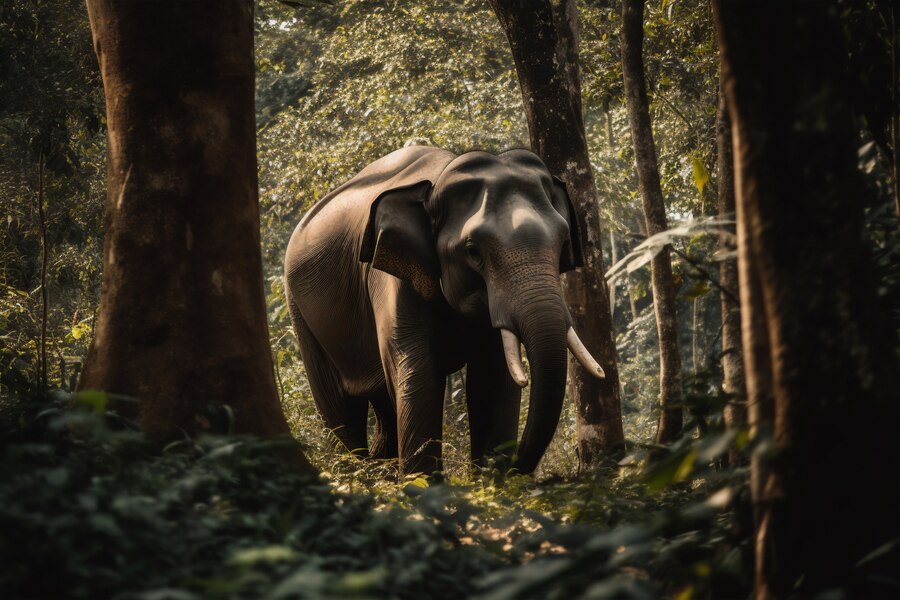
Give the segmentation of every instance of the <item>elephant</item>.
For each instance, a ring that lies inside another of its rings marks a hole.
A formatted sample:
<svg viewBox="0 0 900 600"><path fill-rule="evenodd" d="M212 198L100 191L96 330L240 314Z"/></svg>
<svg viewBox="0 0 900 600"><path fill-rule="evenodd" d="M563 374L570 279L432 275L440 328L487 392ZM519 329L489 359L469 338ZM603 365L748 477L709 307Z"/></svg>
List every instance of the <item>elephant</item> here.
<svg viewBox="0 0 900 600"><path fill-rule="evenodd" d="M528 383L520 349L524 345L531 370L531 387L526 425L511 464L521 473L534 472L556 430L565 393L568 349L589 372L602 379L604 371L579 340L563 297L560 274L584 265L578 218L563 182L551 174L537 154L519 148L496 155L478 150L461 154L426 146L408 146L380 158L317 202L300 221L290 238L285 257L285 295L315 404L325 423L347 449L370 457L399 458L401 473L430 472L440 468L444 389L447 375L467 366L466 397L472 460L478 463L500 446L516 448L522 388ZM373 407L377 423L371 445L367 444L368 405Z"/></svg>

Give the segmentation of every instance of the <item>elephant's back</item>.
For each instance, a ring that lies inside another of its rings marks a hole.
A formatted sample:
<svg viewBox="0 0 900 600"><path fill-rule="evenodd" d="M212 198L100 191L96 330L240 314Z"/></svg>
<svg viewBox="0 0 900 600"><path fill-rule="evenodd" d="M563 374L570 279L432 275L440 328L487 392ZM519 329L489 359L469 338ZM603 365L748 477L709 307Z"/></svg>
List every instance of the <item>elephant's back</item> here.
<svg viewBox="0 0 900 600"><path fill-rule="evenodd" d="M306 213L298 226L299 229L314 227L323 214L334 212L343 212L357 208L368 218L369 205L382 193L387 190L427 179L433 182L455 156L448 151L427 146L409 146L395 151L369 164L346 183L331 191L319 201Z"/></svg>
<svg viewBox="0 0 900 600"><path fill-rule="evenodd" d="M381 369L377 351L375 328L366 287L366 272L368 265L359 262L359 252L371 205L380 194L390 189L428 180L433 182L455 156L447 151L424 146L413 146L396 151L370 164L348 182L326 195L304 216L291 237L285 257L286 284L293 301L314 334L337 365L348 387L369 387L359 382L379 374Z"/></svg>
<svg viewBox="0 0 900 600"><path fill-rule="evenodd" d="M285 258L285 271L289 281L293 280L293 291L303 293L298 287L315 290L323 278L343 277L352 278L353 273L364 273L365 266L358 262L359 251L372 204L379 195L390 189L428 180L434 182L446 166L456 157L448 151L426 146L411 146L393 152L371 163L350 180L328 194L312 207L299 223L289 242ZM360 292L354 289L347 292Z"/></svg>

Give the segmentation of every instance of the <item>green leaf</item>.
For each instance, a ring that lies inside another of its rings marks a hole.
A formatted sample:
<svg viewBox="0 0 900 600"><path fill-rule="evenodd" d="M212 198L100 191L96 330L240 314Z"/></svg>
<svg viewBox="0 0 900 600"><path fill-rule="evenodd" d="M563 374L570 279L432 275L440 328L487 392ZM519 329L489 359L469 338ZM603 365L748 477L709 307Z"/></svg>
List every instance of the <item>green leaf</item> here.
<svg viewBox="0 0 900 600"><path fill-rule="evenodd" d="M697 452L693 449L685 455L675 472L674 481L675 483L683 481L689 477L693 471L694 466L697 458Z"/></svg>
<svg viewBox="0 0 900 600"><path fill-rule="evenodd" d="M292 548L282 545L270 545L267 546L243 549L236 552L232 555L228 562L233 565L238 566L251 566L262 563L267 564L290 561L298 555Z"/></svg>
<svg viewBox="0 0 900 600"><path fill-rule="evenodd" d="M692 161L693 181L698 190L699 194L702 196L704 189L710 178L709 173L704 164L698 157L692 157Z"/></svg>
<svg viewBox="0 0 900 600"><path fill-rule="evenodd" d="M103 413L108 403L108 394L104 392L96 390L86 390L77 393L74 395L77 401L93 409L94 413Z"/></svg>
<svg viewBox="0 0 900 600"><path fill-rule="evenodd" d="M683 481L691 475L698 455L696 450L691 449L686 452L679 452L663 459L651 467L644 477L646 483L649 489L656 491L661 490L672 484Z"/></svg>
<svg viewBox="0 0 900 600"><path fill-rule="evenodd" d="M352 597L377 587L388 579L389 573L387 569L382 565L366 571L345 574L335 583L334 590L337 596Z"/></svg>
<svg viewBox="0 0 900 600"><path fill-rule="evenodd" d="M729 429L718 435L710 435L703 439L698 451L698 458L701 463L707 463L714 460L726 452L734 446L734 442L738 432L736 429Z"/></svg>
<svg viewBox="0 0 900 600"><path fill-rule="evenodd" d="M711 284L707 281L700 281L684 292L683 297L687 300L693 300L708 293L711 289Z"/></svg>
<svg viewBox="0 0 900 600"><path fill-rule="evenodd" d="M676 600L690 600L694 598L694 588L692 585L688 585L688 586L681 590L675 597Z"/></svg>
<svg viewBox="0 0 900 600"><path fill-rule="evenodd" d="M407 484L422 488L429 488L429 483L425 478L421 477L417 477L417 478Z"/></svg>
<svg viewBox="0 0 900 600"><path fill-rule="evenodd" d="M75 340L80 340L83 336L91 331L91 326L89 321L85 320L75 324L72 328L70 332L71 337Z"/></svg>

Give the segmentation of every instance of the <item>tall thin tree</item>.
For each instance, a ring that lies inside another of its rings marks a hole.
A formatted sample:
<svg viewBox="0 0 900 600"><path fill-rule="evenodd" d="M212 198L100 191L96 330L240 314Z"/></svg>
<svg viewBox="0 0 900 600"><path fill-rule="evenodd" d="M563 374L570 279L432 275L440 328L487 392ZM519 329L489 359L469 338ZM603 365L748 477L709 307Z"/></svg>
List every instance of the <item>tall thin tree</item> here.
<svg viewBox="0 0 900 600"><path fill-rule="evenodd" d="M642 54L644 30L643 24L644 0L623 0L622 43L623 78L635 157L638 182L648 235L652 236L667 229L667 220L660 182L657 158L651 123ZM666 246L651 260L651 272L653 299L659 341L660 387L660 412L656 439L659 444L671 443L680 434L683 420L682 401L682 368L678 345L676 311L676 291L672 269L670 248Z"/></svg>
<svg viewBox="0 0 900 600"><path fill-rule="evenodd" d="M267 332L260 249L254 113L253 8L252 0L212 1L121 2L116 0L87 0L95 48L103 77L108 125L108 192L103 283L95 334L79 385L139 398L139 421L150 436L162 440L210 429L207 407L227 404L233 409L235 430L268 437L290 433L278 401Z"/></svg>
<svg viewBox="0 0 900 600"><path fill-rule="evenodd" d="M723 258L720 263L719 273L721 316L721 334L723 390L732 396L722 413L727 428L736 428L746 423L746 400L742 351L741 318L739 299L738 268L736 258ZM717 150L717 185L719 219L732 219L735 212L734 161L732 149L731 124L721 77L716 122ZM718 252L732 254L735 247L731 236L723 233L720 237ZM733 463L739 460L738 452L732 452L728 459Z"/></svg>
<svg viewBox="0 0 900 600"><path fill-rule="evenodd" d="M567 302L577 331L588 349L600 362L606 373L605 379L599 380L591 375L574 359L569 359L569 393L576 406L576 424L580 458L587 464L598 463L602 457L615 458L624 452L619 380L607 286L603 277L604 269L596 188L589 159L583 122L579 65L579 24L575 0L490 0L507 37L517 69L533 150L543 158L552 172L566 181L571 199L582 223L581 238L584 248L584 267L578 272L566 274L564 283Z"/></svg>
<svg viewBox="0 0 900 600"><path fill-rule="evenodd" d="M42 307L39 346L40 382L43 387L47 387L48 383L47 348L47 334L49 311L49 291L47 287L47 275L49 259L49 252L46 217L44 206L45 186L44 175L45 157L43 148L39 151L38 170L38 187L37 204L41 242L41 256L40 279L41 299Z"/></svg>
<svg viewBox="0 0 900 600"><path fill-rule="evenodd" d="M857 167L858 129L852 114L846 54L838 9L829 3L783 2L764 5L714 1L722 58L725 95L733 124L743 340L751 426L773 430L774 460L752 464L754 502L756 509L756 598L811 597L840 586L850 586L848 597L888 597L895 591L879 581L896 572L897 550L885 545L900 534L897 439L900 435L894 341L885 333L863 243L863 205L859 197L862 184Z"/></svg>

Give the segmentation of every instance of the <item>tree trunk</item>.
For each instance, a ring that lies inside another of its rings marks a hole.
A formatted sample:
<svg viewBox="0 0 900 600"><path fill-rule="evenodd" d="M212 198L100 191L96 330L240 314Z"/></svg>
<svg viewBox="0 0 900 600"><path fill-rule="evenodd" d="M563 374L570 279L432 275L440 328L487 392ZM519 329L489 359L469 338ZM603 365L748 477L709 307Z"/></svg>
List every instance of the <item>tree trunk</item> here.
<svg viewBox="0 0 900 600"><path fill-rule="evenodd" d="M575 209L579 213L585 265L579 272L564 275L565 296L577 331L586 347L598 360L606 372L606 379L595 379L570 355L568 363L569 394L575 402L577 436L581 460L587 464L597 464L604 458L615 458L624 453L624 437L622 425L618 370L607 287L603 277L604 269L596 189L589 159L582 117L580 78L578 67L578 16L574 0L551 2L547 0L490 0L506 33L516 65L528 123L532 148L546 163L551 171L565 180Z"/></svg>
<svg viewBox="0 0 900 600"><path fill-rule="evenodd" d="M611 227L609 233L611 252L611 258L612 264L616 264L618 261L618 251L614 233ZM609 287L609 295L610 315L614 324L616 300L616 293L615 284ZM613 337L615 337L615 333L613 330Z"/></svg>
<svg viewBox="0 0 900 600"><path fill-rule="evenodd" d="M897 3L891 2L888 9L890 13L887 18L892 36L890 44L892 79L891 85L892 111L890 126L892 153L893 160L891 165L895 211L895 216L900 217L900 144L900 106L900 78L898 72L899 67L898 62L898 45L900 45L900 30L896 21Z"/></svg>
<svg viewBox="0 0 900 600"><path fill-rule="evenodd" d="M626 275L627 287L628 291L630 308L632 316L632 321L636 321L639 317L639 313L635 297L635 293L633 283L630 275Z"/></svg>
<svg viewBox="0 0 900 600"><path fill-rule="evenodd" d="M46 351L49 310L49 292L47 288L47 272L49 260L49 253L46 218L44 207L44 170L45 156L42 148L39 155L38 207L39 223L41 238L41 258L40 281L42 311L39 347L40 370L39 374L41 386L46 389L48 382L47 351Z"/></svg>
<svg viewBox="0 0 900 600"><path fill-rule="evenodd" d="M90 21L104 84L108 125L108 193L103 281L99 315L79 387L98 389L141 399L135 415L151 438L163 441L211 429L209 408L227 404L233 411L235 432L271 437L290 434L277 397L267 330L260 250L254 114L253 4L250 0L226 2L201 1L133 2L87 0Z"/></svg>
<svg viewBox="0 0 900 600"><path fill-rule="evenodd" d="M612 119L609 100L607 98L602 105L606 116L606 126L609 148L611 156L616 156L615 147L615 139L613 134ZM628 296L631 313L633 321L637 319L639 315L636 305L634 289L634 285L630 274L625 274L625 290ZM612 262L614 266L618 261L618 256L614 233L611 226L610 236L612 248ZM611 300L611 310L614 315L614 307L615 303ZM614 294L611 294L611 298L614 298ZM617 164L620 161L616 159Z"/></svg>
<svg viewBox="0 0 900 600"><path fill-rule="evenodd" d="M853 83L845 80L846 55L837 13L829 3L750 4L715 1L715 10L723 61L723 78L734 140L736 196L746 378L751 426L773 428L775 458L766 464L758 460L751 466L756 519L756 598L810 597L838 586L851 586L848 597L889 597L893 588L879 586L879 577L895 576L896 549L859 566L859 561L900 534L898 471L898 389L894 345L881 320L862 242L863 204L858 201L862 182L856 166L857 131L847 94ZM773 411L766 412L770 392Z"/></svg>
<svg viewBox="0 0 900 600"><path fill-rule="evenodd" d="M720 262L719 275L721 312L722 326L722 350L723 390L732 397L723 410L723 418L727 428L734 429L746 423L746 397L743 368L740 306L737 301L739 295L737 259L729 258ZM734 219L735 208L734 167L731 134L731 126L722 81L720 76L719 103L716 120L717 154L718 211L720 219ZM719 238L719 253L731 252L735 249L728 235L722 234ZM740 461L738 453L733 451L729 456L729 463L734 464Z"/></svg>
<svg viewBox="0 0 900 600"><path fill-rule="evenodd" d="M652 236L668 228L651 125L642 58L644 0L623 0L622 47L623 75L639 185L648 235ZM651 260L651 271L653 298L659 341L660 367L660 414L656 440L658 444L669 444L677 438L682 429L682 369L678 346L676 312L676 292L672 270L670 252L668 245Z"/></svg>
<svg viewBox="0 0 900 600"><path fill-rule="evenodd" d="M612 333L612 323L601 248L600 216L597 206L597 191L591 169L581 112L581 82L578 70L578 15L574 0L558 2L523 0L490 0L505 32L516 64L533 149L547 164L551 171L566 181L573 204L578 213L581 238L584 248L584 269L563 276L566 299L578 335L606 372L606 379L595 379L570 355L568 365L569 394L575 402L579 455L584 463L593 464L622 455L625 449L616 351Z"/></svg>
<svg viewBox="0 0 900 600"><path fill-rule="evenodd" d="M699 297L695 297L692 302L691 331L691 362L692 374L696 375L702 366L701 364L699 332L700 326L700 310Z"/></svg>

